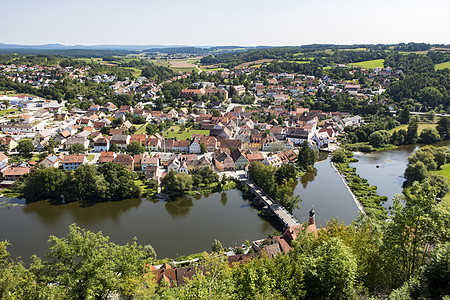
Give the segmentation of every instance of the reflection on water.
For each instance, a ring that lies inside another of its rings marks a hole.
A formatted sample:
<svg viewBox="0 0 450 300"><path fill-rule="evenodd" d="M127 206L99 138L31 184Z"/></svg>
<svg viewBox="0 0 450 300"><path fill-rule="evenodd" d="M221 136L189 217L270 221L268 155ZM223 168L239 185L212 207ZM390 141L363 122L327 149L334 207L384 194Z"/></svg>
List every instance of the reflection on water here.
<svg viewBox="0 0 450 300"><path fill-rule="evenodd" d="M313 205L316 212L316 223L320 226L325 226L328 220L335 218L348 224L357 217L359 211L354 202L350 194L338 174L332 166L329 158L316 163L313 172L308 172L299 180L301 184L295 186L294 195L299 195L302 200L299 204L299 208L294 210L294 214L300 222L304 222L308 221L308 213Z"/></svg>
<svg viewBox="0 0 450 300"><path fill-rule="evenodd" d="M313 170L303 175L300 179L300 181L304 189L306 189L309 182L313 182L318 173L317 168L313 168Z"/></svg>
<svg viewBox="0 0 450 300"><path fill-rule="evenodd" d="M224 246L230 246L241 243L247 239L254 240L263 238L275 230L270 223L257 215L256 210L245 201L238 190L231 190L220 193L183 197L167 202L144 198L102 203L87 207L82 207L77 203L71 203L64 205L53 205L46 201L41 201L7 209L0 209L0 240L9 240L13 246L8 249L14 258L21 256L26 261L34 252L39 256L44 256L48 249L47 239L51 234L59 237L67 235L69 224L75 223L79 226L96 232L101 231L115 242L121 245L130 242L136 236L139 244L149 244L153 245L159 257L174 257L209 250L212 242L216 239L220 240Z"/></svg>
<svg viewBox="0 0 450 300"><path fill-rule="evenodd" d="M187 216L194 205L194 199L191 197L182 197L176 199L172 201L169 201L165 203L165 208L168 213L174 218L178 217Z"/></svg>

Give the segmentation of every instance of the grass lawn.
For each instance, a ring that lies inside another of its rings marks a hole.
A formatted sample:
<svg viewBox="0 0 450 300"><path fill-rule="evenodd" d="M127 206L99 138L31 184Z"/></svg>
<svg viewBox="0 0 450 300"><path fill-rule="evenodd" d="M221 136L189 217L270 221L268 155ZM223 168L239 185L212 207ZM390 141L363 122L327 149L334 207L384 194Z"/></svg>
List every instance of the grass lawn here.
<svg viewBox="0 0 450 300"><path fill-rule="evenodd" d="M8 114L14 113L18 111L17 109L8 109L0 111L0 116Z"/></svg>
<svg viewBox="0 0 450 300"><path fill-rule="evenodd" d="M149 122L145 123L140 127L138 127L140 128L136 130L135 134L141 134L145 133L147 124L149 124L147 123Z"/></svg>
<svg viewBox="0 0 450 300"><path fill-rule="evenodd" d="M33 157L32 155L31 161L36 162L40 161L39 155L35 154L33 154Z"/></svg>
<svg viewBox="0 0 450 300"><path fill-rule="evenodd" d="M443 63L437 64L435 66L435 70L439 70L443 69L448 68L450 69L450 61L448 61Z"/></svg>
<svg viewBox="0 0 450 300"><path fill-rule="evenodd" d="M368 69L372 69L378 67L383 68L384 66L384 59L377 59L375 60L371 60L354 63L352 63L349 65L358 66Z"/></svg>
<svg viewBox="0 0 450 300"><path fill-rule="evenodd" d="M418 129L419 136L423 129L428 128L436 128L436 124L422 123L424 124L419 124ZM395 131L397 131L401 129L407 130L408 125L406 124L402 124L404 125L400 125L395 128L390 130L391 133Z"/></svg>
<svg viewBox="0 0 450 300"><path fill-rule="evenodd" d="M88 161L92 161L95 157L95 155L88 155L87 158Z"/></svg>
<svg viewBox="0 0 450 300"><path fill-rule="evenodd" d="M447 182L450 182L450 163L446 164L441 167L441 170L435 171L431 171L431 173L441 175L447 178ZM442 200L450 204L450 193L448 193Z"/></svg>
<svg viewBox="0 0 450 300"><path fill-rule="evenodd" d="M200 134L209 135L209 130L191 130L187 129L183 132L179 132L180 127L176 125L170 128L166 131L164 132L164 136L167 138L177 138L177 140L186 140L191 138L193 134Z"/></svg>

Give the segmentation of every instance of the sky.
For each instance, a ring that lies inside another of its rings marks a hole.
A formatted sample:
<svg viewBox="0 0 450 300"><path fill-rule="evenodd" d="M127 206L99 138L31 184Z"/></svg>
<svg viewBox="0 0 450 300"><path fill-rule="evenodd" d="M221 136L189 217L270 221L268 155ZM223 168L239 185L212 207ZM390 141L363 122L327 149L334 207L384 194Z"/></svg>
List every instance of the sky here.
<svg viewBox="0 0 450 300"><path fill-rule="evenodd" d="M129 0L125 1L113 0L1 0L1 8L0 43L10 43L31 45L38 44L58 43L68 45L93 45L108 44L131 45L172 45L213 46L228 45L251 46L263 45L274 46L292 46L316 43L327 44L393 44L403 42L423 42L435 44L450 44L450 21L448 14L450 7L450 0L378 0L374 1L362 0L231 0L224 1L210 0Z"/></svg>

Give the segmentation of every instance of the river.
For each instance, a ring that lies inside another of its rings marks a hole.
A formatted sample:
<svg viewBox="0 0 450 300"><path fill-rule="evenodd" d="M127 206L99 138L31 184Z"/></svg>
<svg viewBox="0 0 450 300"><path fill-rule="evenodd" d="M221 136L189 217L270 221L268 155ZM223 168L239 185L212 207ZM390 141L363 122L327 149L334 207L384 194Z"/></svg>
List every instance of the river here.
<svg viewBox="0 0 450 300"><path fill-rule="evenodd" d="M0 209L0 240L9 240L13 246L8 249L13 257L22 257L26 262L33 253L42 256L49 250L47 240L50 235L61 237L66 235L70 224L75 223L79 226L96 232L100 230L118 244L124 244L132 241L135 236L139 244L151 244L155 249L159 257L175 257L203 251L209 251L214 238L220 240L224 246L233 246L248 240L264 238L275 230L271 223L258 216L256 210L245 201L237 189L220 193L185 197L167 203L144 198L102 203L87 207L82 207L77 203L62 205L53 205L46 201L41 201L20 206ZM316 223L320 226L325 226L328 220L335 218L348 224L357 217L359 211L338 173L331 166L329 157L325 155L315 165L314 171L306 173L298 182L293 195L299 195L302 200L299 204L300 208L293 211L294 215L302 222L308 221L308 213L313 205L316 212ZM371 185L377 185L379 194L389 198L385 206L391 205L393 196L402 191L403 175L407 162L407 158L418 146L401 146L397 149L370 153L354 153L359 162L352 164L360 176L367 179ZM437 145L450 145L450 140Z"/></svg>
<svg viewBox="0 0 450 300"><path fill-rule="evenodd" d="M408 145L400 146L396 149L373 152L368 153L356 152L354 154L354 158L358 159L358 162L349 164L356 168L356 172L363 178L367 179L370 184L377 186L377 193L382 196L386 196L388 200L382 204L384 207L388 208L392 205L395 194L402 193L402 185L405 180L403 176L408 162L407 158L415 151L425 145ZM435 143L434 146L450 146L450 140Z"/></svg>

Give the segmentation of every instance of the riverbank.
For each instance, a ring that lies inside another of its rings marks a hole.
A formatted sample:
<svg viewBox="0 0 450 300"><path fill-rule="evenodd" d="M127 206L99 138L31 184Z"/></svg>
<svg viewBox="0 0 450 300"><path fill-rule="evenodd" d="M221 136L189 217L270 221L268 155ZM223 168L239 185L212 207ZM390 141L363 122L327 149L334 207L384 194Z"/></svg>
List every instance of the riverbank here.
<svg viewBox="0 0 450 300"><path fill-rule="evenodd" d="M333 162L333 166L341 177L345 185L349 190L356 201L358 207L361 211L358 201L366 214L375 216L379 219L387 219L387 210L380 204L388 199L384 196L380 196L376 193L377 187L375 186L371 186L366 179L360 177L356 172L356 168L350 167L349 163L352 162L353 153L345 150L344 154L341 153L340 157Z"/></svg>

